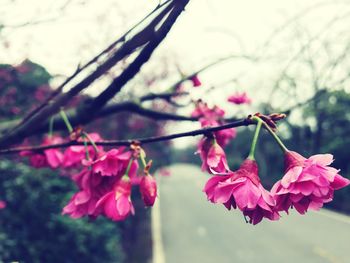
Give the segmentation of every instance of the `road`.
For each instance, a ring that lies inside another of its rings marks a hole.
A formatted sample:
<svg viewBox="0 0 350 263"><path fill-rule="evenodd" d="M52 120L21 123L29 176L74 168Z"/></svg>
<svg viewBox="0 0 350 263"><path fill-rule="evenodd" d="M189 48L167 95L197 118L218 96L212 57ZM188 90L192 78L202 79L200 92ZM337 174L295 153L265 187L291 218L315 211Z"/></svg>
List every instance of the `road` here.
<svg viewBox="0 0 350 263"><path fill-rule="evenodd" d="M201 173L197 167L186 165L177 165L171 168L172 176L159 178L160 184L159 202L153 217L153 227L156 231L155 235L155 251L154 263L211 263L215 262L226 263L297 263L350 263L350 217L325 210L318 212L311 212L304 216L293 213L289 216L285 215L277 222L264 221L256 226L246 224L242 215L238 210L228 211L221 205L215 205L208 202L202 189L208 176Z"/></svg>

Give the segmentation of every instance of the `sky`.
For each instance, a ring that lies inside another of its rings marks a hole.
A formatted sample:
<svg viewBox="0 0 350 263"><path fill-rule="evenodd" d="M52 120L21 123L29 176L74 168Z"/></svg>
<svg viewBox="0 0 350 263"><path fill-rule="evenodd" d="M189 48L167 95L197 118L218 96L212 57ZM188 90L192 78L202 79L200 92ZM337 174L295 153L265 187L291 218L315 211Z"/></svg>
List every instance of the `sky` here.
<svg viewBox="0 0 350 263"><path fill-rule="evenodd" d="M237 58L222 64L201 75L204 85L208 87L222 83L228 83L227 88L221 90L211 96L212 103L218 103L233 92L245 90L254 95L257 102L268 102L270 98L267 94L277 74L294 56L300 45L294 36L301 35L299 43L305 41L305 34L314 37L336 17L349 13L350 1L292 0L239 0L191 0L186 10L178 20L168 36L152 58L151 63L142 69L146 72L161 67L161 62L165 57L168 63L175 63L186 73L190 73L215 60L230 55L256 55L268 57L261 63L253 63L249 60ZM127 1L115 0L0 0L0 23L5 25L0 34L0 63L20 63L25 57L45 66L51 74L59 76L69 76L76 68L79 63L86 61L104 48L157 5L158 0L131 0ZM303 89L297 95L302 99L312 95L311 90ZM275 98L274 103L284 105L288 95ZM338 37L339 31L331 30L321 37ZM231 78L239 78L239 83L228 82ZM345 28L349 28L350 24L346 19ZM278 53L278 61L273 57ZM298 20L292 20L295 15ZM28 21L32 25L25 25ZM183 125L177 129L184 129Z"/></svg>
<svg viewBox="0 0 350 263"><path fill-rule="evenodd" d="M24 57L28 57L44 65L53 73L70 74L81 60L86 59L100 50L142 17L159 2L154 0L131 0L127 1L113 0L106 0L102 1L94 0L85 1L79 0L0 0L0 23L11 26L3 32L11 47L7 52L1 52L0 59L5 62L18 62ZM247 0L243 1L233 0L191 0L185 12L180 18L163 46L172 53L187 59L184 64L195 64L206 59L215 58L232 53L240 53L244 51L253 51L264 43L271 33L289 18L308 7L320 5L312 16L308 16L316 26L333 15L329 7L336 6L341 7L342 3L347 1L293 0ZM10 27L20 25L28 22L47 21L35 25L16 28Z"/></svg>

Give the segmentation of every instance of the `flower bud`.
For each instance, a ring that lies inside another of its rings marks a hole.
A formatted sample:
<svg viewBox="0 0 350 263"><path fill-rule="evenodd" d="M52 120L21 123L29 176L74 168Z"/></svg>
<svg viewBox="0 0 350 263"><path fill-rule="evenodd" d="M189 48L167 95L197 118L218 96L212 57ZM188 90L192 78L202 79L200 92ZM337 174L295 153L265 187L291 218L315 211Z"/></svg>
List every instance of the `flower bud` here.
<svg viewBox="0 0 350 263"><path fill-rule="evenodd" d="M140 183L140 192L145 205L146 206L153 206L154 203L157 195L157 184L155 178L148 174L144 176L143 176Z"/></svg>

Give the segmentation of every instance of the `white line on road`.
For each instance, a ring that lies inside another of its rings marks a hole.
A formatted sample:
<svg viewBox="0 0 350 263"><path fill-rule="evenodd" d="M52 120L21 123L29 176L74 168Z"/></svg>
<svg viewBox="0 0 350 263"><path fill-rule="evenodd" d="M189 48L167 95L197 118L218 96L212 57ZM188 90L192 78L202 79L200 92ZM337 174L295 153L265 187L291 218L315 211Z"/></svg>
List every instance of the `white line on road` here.
<svg viewBox="0 0 350 263"><path fill-rule="evenodd" d="M334 212L329 210L323 209L317 212L316 213L321 215L338 221L346 224L350 224L350 217L345 215Z"/></svg>
<svg viewBox="0 0 350 263"><path fill-rule="evenodd" d="M151 217L152 225L152 232L153 248L152 252L153 256L153 263L165 263L165 257L162 239L161 229L160 208L160 201L158 197L152 209ZM158 194L159 192L159 186L158 188Z"/></svg>

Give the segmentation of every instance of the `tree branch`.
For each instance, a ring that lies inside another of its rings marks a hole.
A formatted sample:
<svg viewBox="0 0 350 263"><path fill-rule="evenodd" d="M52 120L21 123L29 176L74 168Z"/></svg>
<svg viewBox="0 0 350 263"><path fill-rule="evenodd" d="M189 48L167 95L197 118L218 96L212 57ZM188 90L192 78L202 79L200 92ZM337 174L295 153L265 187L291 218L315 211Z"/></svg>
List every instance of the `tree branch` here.
<svg viewBox="0 0 350 263"><path fill-rule="evenodd" d="M130 65L116 78L114 80L88 107L88 108L84 110L84 115L93 115L98 111L112 98L119 92L124 85L138 73L141 68L150 58L154 51L167 35L179 16L182 12L189 1L190 0L178 0L174 2L174 6L170 13L164 22L157 31L153 31L153 37L151 41L144 47L140 53Z"/></svg>
<svg viewBox="0 0 350 263"><path fill-rule="evenodd" d="M172 0L168 0L161 4L160 4L149 13L142 19L127 31L120 37L112 43L105 49L85 64L82 66L78 66L75 72L70 76L61 84L60 84L54 92L40 105L23 118L22 122L19 124L22 125L26 122L33 116L39 112L42 109L48 105L50 101L52 101L55 97L61 93L64 87L82 72L96 62L104 55L113 50L116 46L118 44L124 41L127 36L136 28L152 15L158 10L170 2Z"/></svg>
<svg viewBox="0 0 350 263"><path fill-rule="evenodd" d="M162 11L148 26L125 43L121 48L117 50L115 54L102 64L91 74L84 79L67 92L61 94L50 104L35 115L27 122L21 126L16 128L1 138L0 139L0 146L6 146L18 142L24 138L28 132L36 131L41 124L51 116L59 111L62 106L67 104L71 99L111 68L118 62L126 56L133 52L136 48L141 46L148 42L153 37L149 35L150 31L154 32L154 29L163 18L168 14L171 9L179 10L172 7L178 7L185 3L187 4L189 0L176 0L178 1L173 1L167 6ZM126 72L129 74L123 74L120 76L129 76L130 80L129 72ZM167 26L170 25L163 23Z"/></svg>
<svg viewBox="0 0 350 263"><path fill-rule="evenodd" d="M171 140L184 137L189 137L208 134L217 131L231 128L251 125L255 123L248 118L244 119L233 122L227 124L214 127L209 127L190 131L186 132L172 134L163 136L159 136L143 138L132 139L126 140L111 140L107 141L95 142L96 145L107 146L129 146L133 142L137 141L141 144L147 144L151 143ZM71 142L41 146L36 146L20 147L0 150L0 154L11 154L18 153L22 151L41 151L49 149L58 148L63 148L75 145L84 145L84 142L71 141ZM91 144L90 142L86 142L87 144Z"/></svg>

